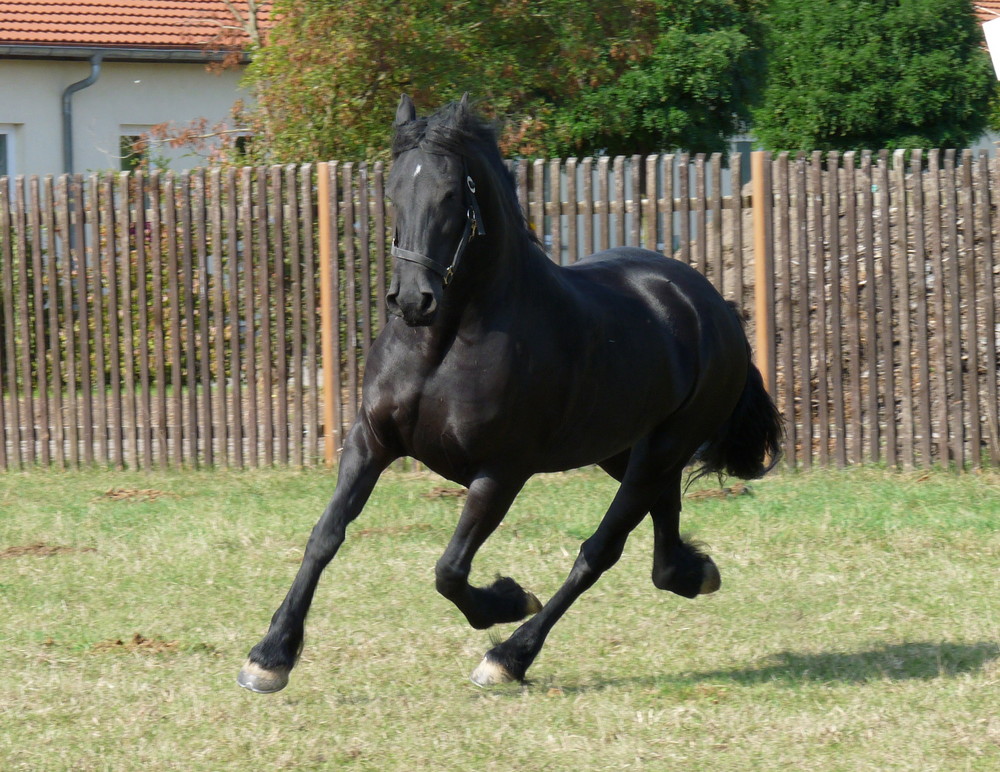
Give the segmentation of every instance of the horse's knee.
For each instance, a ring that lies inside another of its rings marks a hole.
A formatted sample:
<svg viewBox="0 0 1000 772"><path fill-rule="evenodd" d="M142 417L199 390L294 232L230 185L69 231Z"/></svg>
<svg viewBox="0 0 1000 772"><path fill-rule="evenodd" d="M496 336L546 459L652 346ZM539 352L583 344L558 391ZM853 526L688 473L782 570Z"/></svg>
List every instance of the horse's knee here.
<svg viewBox="0 0 1000 772"><path fill-rule="evenodd" d="M599 542L589 539L582 544L573 570L587 580L594 581L602 574L616 564L623 552L627 536L613 541Z"/></svg>
<svg viewBox="0 0 1000 772"><path fill-rule="evenodd" d="M440 560L435 567L435 583L436 589L444 598L452 599L458 596L467 586L468 572L464 571L447 561Z"/></svg>

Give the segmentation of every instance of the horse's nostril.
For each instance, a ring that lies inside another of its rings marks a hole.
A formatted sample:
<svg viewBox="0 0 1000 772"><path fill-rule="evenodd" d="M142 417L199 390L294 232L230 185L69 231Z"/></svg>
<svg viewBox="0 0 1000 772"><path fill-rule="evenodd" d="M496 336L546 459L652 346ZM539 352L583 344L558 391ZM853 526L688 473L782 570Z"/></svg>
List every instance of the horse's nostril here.
<svg viewBox="0 0 1000 772"><path fill-rule="evenodd" d="M435 314L437 307L437 299L433 291L408 292L390 291L385 295L386 303L389 313L404 320L410 326L430 324Z"/></svg>

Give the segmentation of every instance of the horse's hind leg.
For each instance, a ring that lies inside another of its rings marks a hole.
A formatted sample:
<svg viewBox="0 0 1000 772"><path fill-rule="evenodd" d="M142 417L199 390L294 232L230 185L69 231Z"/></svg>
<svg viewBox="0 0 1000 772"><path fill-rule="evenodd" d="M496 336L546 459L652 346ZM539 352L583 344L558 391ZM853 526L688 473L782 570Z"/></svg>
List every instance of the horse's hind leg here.
<svg viewBox="0 0 1000 772"><path fill-rule="evenodd" d="M721 578L715 563L696 546L682 540L679 531L679 520L681 509L681 469L677 469L671 476L670 482L658 501L650 510L654 531L654 550L652 580L656 588L670 591L687 598L716 591L721 585Z"/></svg>
<svg viewBox="0 0 1000 772"><path fill-rule="evenodd" d="M523 484L523 479L513 483L501 481L489 476L480 476L470 485L462 515L451 541L436 566L436 586L439 592L455 604L475 629L484 629L495 624L518 621L541 609L541 604L533 594L524 590L512 579L503 576L487 587L477 588L470 585L468 579L473 558L478 550L502 520Z"/></svg>
<svg viewBox="0 0 1000 772"><path fill-rule="evenodd" d="M653 584L659 589L668 590L684 597L691 598L716 591L721 585L721 577L715 563L695 545L683 540L679 532L679 519L682 506L681 481L684 467L680 467L668 473L667 478L669 482L658 500L650 509L654 530L654 553L652 577ZM606 472L619 481L623 480L629 457L626 451L599 464Z"/></svg>
<svg viewBox="0 0 1000 772"><path fill-rule="evenodd" d="M526 671L539 652L549 631L575 600L596 582L601 575L615 564L620 557L630 533L646 515L659 498L663 487L662 479L651 462L649 447L632 450L625 478L608 510L594 534L581 545L580 552L566 581L535 617L520 626L508 640L492 648L472 675L472 681L483 686L514 680L523 680Z"/></svg>

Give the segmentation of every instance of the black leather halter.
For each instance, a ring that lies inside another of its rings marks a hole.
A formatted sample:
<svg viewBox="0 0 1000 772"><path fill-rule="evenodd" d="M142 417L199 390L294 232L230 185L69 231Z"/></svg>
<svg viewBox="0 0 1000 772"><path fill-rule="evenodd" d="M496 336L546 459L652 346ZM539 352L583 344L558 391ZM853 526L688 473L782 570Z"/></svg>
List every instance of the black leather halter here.
<svg viewBox="0 0 1000 772"><path fill-rule="evenodd" d="M477 235L485 235L486 231L483 225L481 212L476 196L476 185L463 162L463 170L465 177L464 194L466 209L466 224L461 238L455 250L451 264L445 267L425 255L399 247L397 243L398 232L394 235L390 253L394 257L421 265L433 271L442 277L443 286L447 287L452 279L457 266L470 241Z"/></svg>

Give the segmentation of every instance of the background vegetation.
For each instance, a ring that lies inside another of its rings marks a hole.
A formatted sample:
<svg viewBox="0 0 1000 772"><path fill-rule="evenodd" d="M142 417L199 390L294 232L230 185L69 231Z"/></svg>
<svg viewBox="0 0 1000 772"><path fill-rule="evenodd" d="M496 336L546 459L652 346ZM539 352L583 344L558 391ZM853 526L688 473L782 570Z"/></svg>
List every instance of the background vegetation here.
<svg viewBox="0 0 1000 772"><path fill-rule="evenodd" d="M633 153L690 143L717 150L745 119L759 68L755 9L759 0L628 0L615 4L583 0L389 2L332 2L328 0L278 0L277 10L283 17L255 59L248 78L260 102L248 116L258 121L268 152L279 161L373 156L389 145L392 113L401 91L410 93L420 106L436 105L470 91L486 110L504 122L503 151L512 154L565 154L626 148Z"/></svg>
<svg viewBox="0 0 1000 772"><path fill-rule="evenodd" d="M0 631L8 674L0 681L0 768L7 770L242 770L248 769L469 770L636 769L993 771L1000 766L1000 722L995 709L1000 660L1000 476L855 470L771 475L753 486L753 494L724 497L714 487L697 487L685 499L684 527L706 542L722 571L724 585L718 594L691 602L655 590L649 580L652 534L647 522L636 530L621 561L561 620L531 672L532 684L480 691L466 677L489 645L489 634L471 630L433 588L433 566L454 527L463 500L452 487L429 475L387 474L322 582L310 617L305 655L285 692L265 698L237 688L234 674L292 580L308 531L330 495L334 478L325 470L147 474L102 472L9 474L0 477ZM506 571L546 599L555 591L612 496L614 485L598 472L536 477L476 561L474 581Z"/></svg>
<svg viewBox="0 0 1000 772"><path fill-rule="evenodd" d="M754 134L767 148L775 150L843 150L863 148L963 148L978 139L987 126L996 80L988 57L982 49L984 36L967 0L771 0L764 18L768 72L760 106L754 112Z"/></svg>
<svg viewBox="0 0 1000 772"><path fill-rule="evenodd" d="M258 99L239 116L258 138L248 150L255 161L295 162L329 158L377 158L389 147L392 115L400 92L411 93L420 108L435 107L468 91L502 126L501 146L506 155L555 156L652 152L679 149L705 153L725 149L727 139L753 125L754 134L768 150L799 149L964 146L985 128L997 87L970 0L632 0L612 4L591 0L434 0L427 2L376 0L276 0L278 23L255 57L246 80Z"/></svg>

